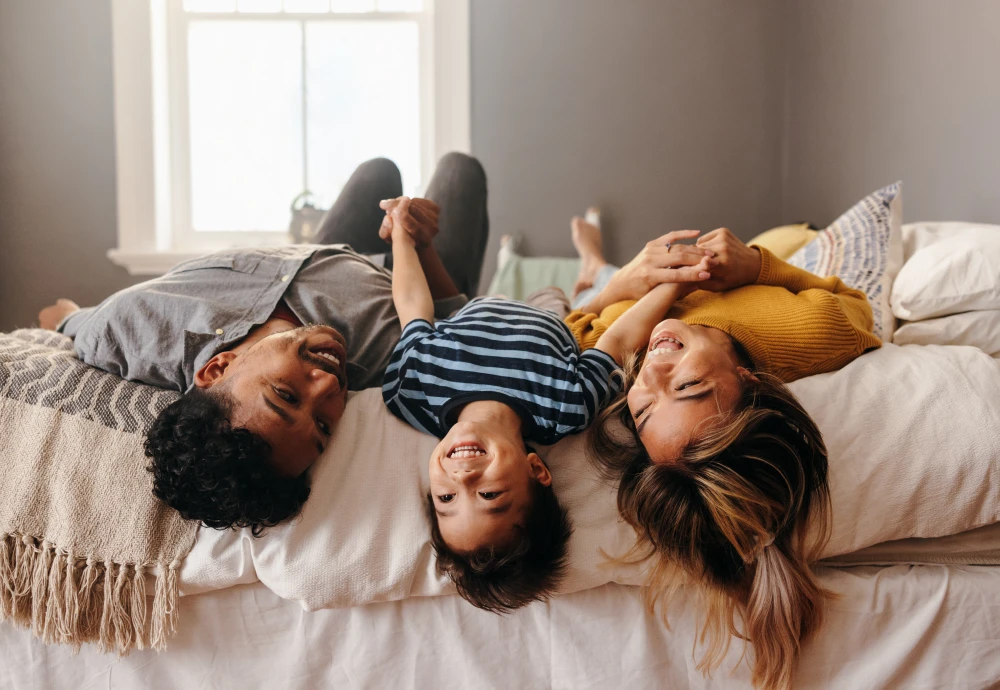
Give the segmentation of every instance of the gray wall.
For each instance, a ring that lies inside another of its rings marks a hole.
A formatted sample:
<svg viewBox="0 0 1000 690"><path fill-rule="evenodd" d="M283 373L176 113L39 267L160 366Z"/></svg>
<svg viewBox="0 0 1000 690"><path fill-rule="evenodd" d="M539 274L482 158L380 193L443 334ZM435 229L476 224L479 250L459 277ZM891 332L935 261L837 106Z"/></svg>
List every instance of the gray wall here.
<svg viewBox="0 0 1000 690"><path fill-rule="evenodd" d="M492 272L493 255L500 233L522 232L528 252L571 255L568 219L593 203L604 207L611 258L624 259L648 238L671 228L728 225L746 237L772 224L804 218L823 225L871 189L899 178L906 180L906 218L1000 221L1000 78L1000 2L994 0L717 0L472 0L472 145L489 172L493 230L486 277ZM31 323L40 307L63 295L89 304L135 281L104 257L115 242L115 184L109 0L0 0L0 331Z"/></svg>
<svg viewBox="0 0 1000 690"><path fill-rule="evenodd" d="M111 264L104 253L116 243L116 213L110 15L110 0L0 0L0 331L32 324L39 309L62 295L84 304L95 303L114 291L135 282L125 271Z"/></svg>
<svg viewBox="0 0 1000 690"><path fill-rule="evenodd" d="M901 178L904 182L904 217L909 220L963 220L1000 223L1000 2L992 0L791 0L788 4L787 26L789 66L786 94L788 109L783 172L783 214L785 218L809 220L825 225L867 192Z"/></svg>
<svg viewBox="0 0 1000 690"><path fill-rule="evenodd" d="M601 206L609 233L606 245L613 260L632 256L645 241L672 229L729 226L747 236L780 220L779 186L783 67L781 2L764 0L652 0L621 2L602 0L472 0L472 147L490 175L492 236L484 276L491 276L500 234L518 232L525 236L525 251L531 254L573 255L568 221L594 203Z"/></svg>

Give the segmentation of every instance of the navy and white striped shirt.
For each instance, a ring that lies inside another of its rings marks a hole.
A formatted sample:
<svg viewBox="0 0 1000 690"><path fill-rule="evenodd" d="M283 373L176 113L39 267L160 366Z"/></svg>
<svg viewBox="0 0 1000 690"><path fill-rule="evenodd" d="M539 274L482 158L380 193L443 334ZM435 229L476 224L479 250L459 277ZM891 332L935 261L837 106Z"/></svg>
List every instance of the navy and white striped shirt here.
<svg viewBox="0 0 1000 690"><path fill-rule="evenodd" d="M619 367L611 356L595 348L582 352L567 326L552 313L518 302L495 298L479 298L468 303L457 314L433 326L425 320L414 320L406 326L387 366L382 390L385 403L396 416L416 428L442 438L454 422L459 406L478 400L496 400L511 406L522 418L524 439L546 445L585 429L602 406L621 388L618 378L611 375Z"/></svg>

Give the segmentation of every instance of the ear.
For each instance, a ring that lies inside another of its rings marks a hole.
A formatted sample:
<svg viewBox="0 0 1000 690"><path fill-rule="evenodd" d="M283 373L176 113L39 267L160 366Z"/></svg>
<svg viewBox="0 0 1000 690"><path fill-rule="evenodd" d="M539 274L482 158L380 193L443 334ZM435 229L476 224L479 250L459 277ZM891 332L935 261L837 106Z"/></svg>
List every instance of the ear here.
<svg viewBox="0 0 1000 690"><path fill-rule="evenodd" d="M231 351L225 351L219 353L214 356L202 367L195 373L194 382L197 387L203 389L207 389L220 382L224 377L228 368L239 356Z"/></svg>
<svg viewBox="0 0 1000 690"><path fill-rule="evenodd" d="M744 367L740 366L741 367L737 367L737 371L740 377L745 383L749 383L760 384L760 380L754 374Z"/></svg>
<svg viewBox="0 0 1000 690"><path fill-rule="evenodd" d="M527 454L531 474L534 479L544 486L550 486L552 482L552 477L547 467L541 459L536 453L532 452Z"/></svg>

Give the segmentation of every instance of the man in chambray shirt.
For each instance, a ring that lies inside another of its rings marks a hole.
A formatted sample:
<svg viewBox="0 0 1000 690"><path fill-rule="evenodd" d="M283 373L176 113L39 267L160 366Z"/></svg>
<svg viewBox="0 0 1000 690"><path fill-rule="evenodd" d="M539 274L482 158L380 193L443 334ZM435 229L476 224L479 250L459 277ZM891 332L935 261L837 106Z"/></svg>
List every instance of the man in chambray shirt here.
<svg viewBox="0 0 1000 690"><path fill-rule="evenodd" d="M249 527L256 533L297 513L309 492L305 471L321 454L345 408L346 391L378 386L401 331L392 298L389 254L383 239L392 227L387 215L403 192L399 171L390 160L378 159L360 165L316 232L316 244L227 250L184 262L162 276L118 292L95 307L82 309L65 299L39 313L41 325L73 336L76 353L84 362L127 379L184 392L184 396L161 412L146 436L156 495L187 517L216 528ZM450 153L441 160L423 199L411 202L405 228L415 237L434 295L437 314L442 318L462 306L477 287L488 233L485 174L475 158Z"/></svg>

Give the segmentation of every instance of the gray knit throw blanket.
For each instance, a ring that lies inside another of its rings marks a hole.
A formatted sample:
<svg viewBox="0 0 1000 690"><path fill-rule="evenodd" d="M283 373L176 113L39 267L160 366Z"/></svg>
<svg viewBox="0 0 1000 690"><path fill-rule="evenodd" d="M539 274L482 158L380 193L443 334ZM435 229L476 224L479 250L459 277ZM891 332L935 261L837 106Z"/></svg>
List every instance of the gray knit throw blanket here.
<svg viewBox="0 0 1000 690"><path fill-rule="evenodd" d="M103 650L125 655L134 648L163 649L176 630L178 570L195 542L197 524L186 520L152 496L152 480L143 451L144 433L160 410L178 397L176 393L136 384L85 365L73 355L71 340L57 333L39 330L22 330L0 335L0 618L31 629L43 641L75 645L95 641Z"/></svg>

